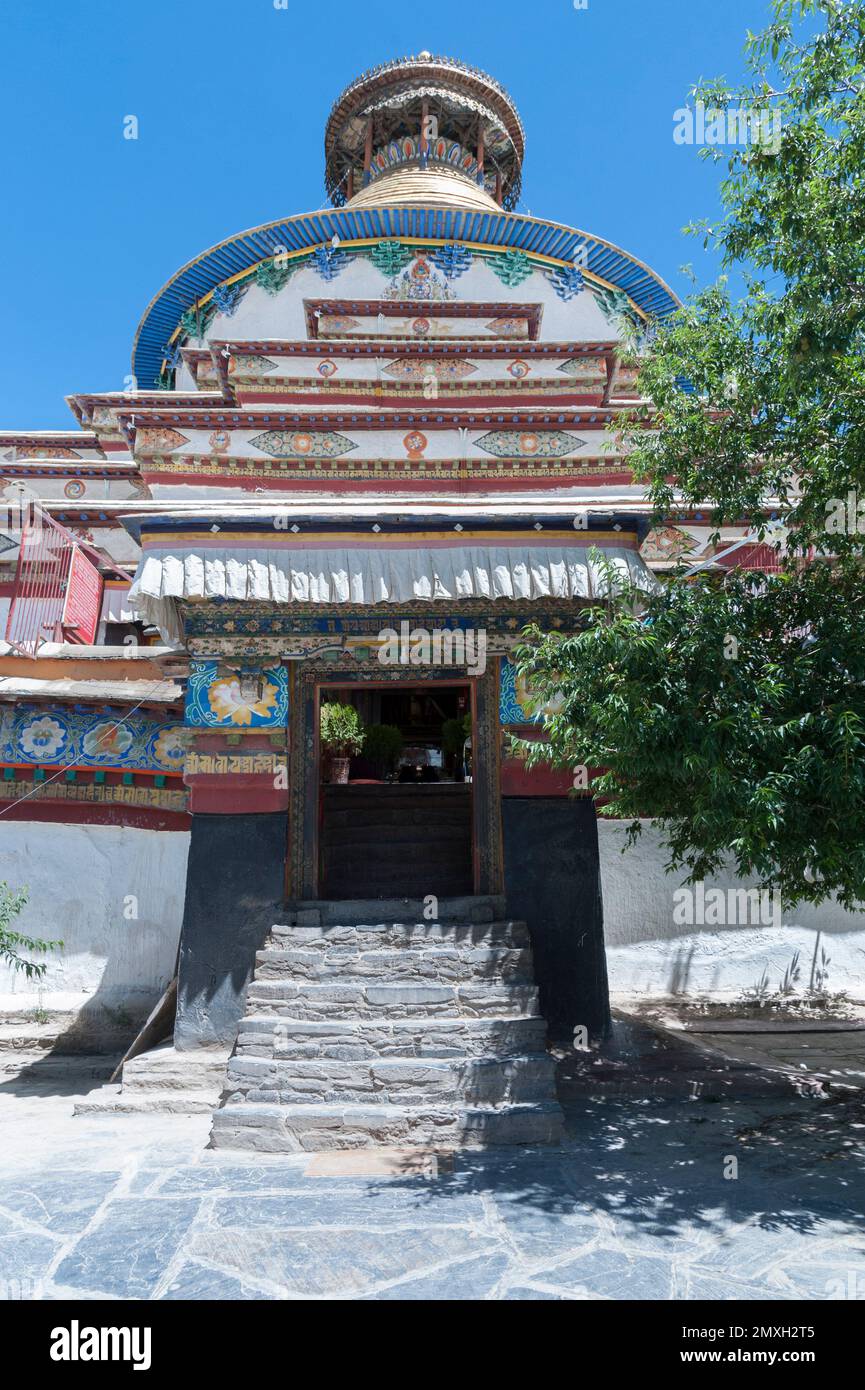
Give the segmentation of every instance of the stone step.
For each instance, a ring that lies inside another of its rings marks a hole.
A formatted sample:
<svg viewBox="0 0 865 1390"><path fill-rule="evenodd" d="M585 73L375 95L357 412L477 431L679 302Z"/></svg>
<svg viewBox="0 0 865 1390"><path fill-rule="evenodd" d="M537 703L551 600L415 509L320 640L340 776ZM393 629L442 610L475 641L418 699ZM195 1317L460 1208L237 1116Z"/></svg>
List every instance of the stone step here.
<svg viewBox="0 0 865 1390"><path fill-rule="evenodd" d="M453 947L436 945L418 949L409 945L387 950L358 949L350 946L333 946L323 949L269 946L256 954L256 980L290 978L299 983L304 980L326 983L330 981L355 980L416 983L437 982L451 983L473 980L483 980L500 984L510 980L533 982L531 950L502 947Z"/></svg>
<svg viewBox="0 0 865 1390"><path fill-rule="evenodd" d="M200 1114L212 1112L219 1101L219 1089L195 1090L173 1090L149 1093L124 1092L119 1085L102 1087L90 1097L77 1102L74 1107L74 1115L127 1115L160 1113L181 1114Z"/></svg>
<svg viewBox="0 0 865 1390"><path fill-rule="evenodd" d="M368 924L313 926L276 925L272 928L267 947L325 950L334 949L378 950L412 948L417 950L440 945L459 950L486 947L521 949L530 947L530 937L525 923L505 920L492 920L480 923L460 923L437 921L372 921Z"/></svg>
<svg viewBox="0 0 865 1390"><path fill-rule="evenodd" d="M429 1059L394 1057L352 1062L335 1062L331 1059L289 1060L236 1056L230 1061L223 1099L227 1106L239 1101L287 1104L388 1104L425 1107L442 1104L504 1105L555 1099L555 1060L543 1052L535 1055L502 1060L493 1058Z"/></svg>
<svg viewBox="0 0 865 1390"><path fill-rule="evenodd" d="M185 1092L214 1091L218 1094L224 1083L230 1048L205 1048L177 1052L170 1041L133 1058L124 1064L122 1074L123 1095L181 1091Z"/></svg>
<svg viewBox="0 0 865 1390"><path fill-rule="evenodd" d="M0 1077L5 1083L18 1076L29 1084L48 1083L52 1084L61 1083L68 1087L77 1086L83 1091L89 1089L96 1083L107 1081L115 1069L122 1053L103 1054L97 1053L57 1053L39 1048L20 1048L0 1054Z"/></svg>
<svg viewBox="0 0 865 1390"><path fill-rule="evenodd" d="M293 1019L369 1018L403 1019L441 1016L460 1017L488 1017L535 1014L538 1006L537 988L526 983L396 983L344 977L337 984L287 979L263 979L255 976L248 987L246 1008L251 1013L267 1012Z"/></svg>
<svg viewBox="0 0 865 1390"><path fill-rule="evenodd" d="M335 1019L323 1022L274 1017L268 1014L249 1014L241 1021L235 1055L294 1058L329 1058L336 1061L359 1060L391 1055L402 1057L492 1057L503 1058L544 1051L546 1033L546 1021L536 1016L459 1019L448 1018L414 1019L396 1021Z"/></svg>
<svg viewBox="0 0 865 1390"><path fill-rule="evenodd" d="M120 1057L128 1046L134 1033L129 1026L118 1028L102 1024L91 1026L70 1012L61 1015L53 1014L43 1021L28 1019L11 1020L0 1024L0 1061L9 1054L43 1052L47 1053L56 1052L62 1055L106 1056L115 1051Z"/></svg>
<svg viewBox="0 0 865 1390"><path fill-rule="evenodd" d="M494 1145L556 1143L561 1136L562 1112L554 1102L496 1107L468 1106L457 1108L429 1105L415 1107L394 1105L365 1106L300 1104L288 1105L241 1102L226 1105L215 1112L211 1140L212 1148L251 1150L262 1152L312 1152L376 1146L424 1145L433 1148L467 1148Z"/></svg>
<svg viewBox="0 0 865 1390"><path fill-rule="evenodd" d="M292 925L307 926L326 926L367 922L422 922L427 904L423 897L402 897L385 898L320 900L298 901L287 919ZM506 917L505 897L501 895L464 895L453 897L440 897L437 905L437 920L441 923L447 922L461 924L491 922Z"/></svg>

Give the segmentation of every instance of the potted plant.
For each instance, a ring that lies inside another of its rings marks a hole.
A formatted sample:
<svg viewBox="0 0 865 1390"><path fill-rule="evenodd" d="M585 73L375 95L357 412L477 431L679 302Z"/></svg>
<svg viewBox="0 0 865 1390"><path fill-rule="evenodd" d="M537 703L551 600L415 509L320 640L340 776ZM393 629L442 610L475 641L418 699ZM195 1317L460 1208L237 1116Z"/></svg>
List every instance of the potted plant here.
<svg viewBox="0 0 865 1390"><path fill-rule="evenodd" d="M320 710L320 732L321 744L327 758L326 781L346 784L349 779L350 758L359 752L363 745L363 729L358 712L351 705L334 702L323 703Z"/></svg>
<svg viewBox="0 0 865 1390"><path fill-rule="evenodd" d="M403 749L404 741L400 730L397 726L379 724L367 726L364 737L363 752L382 780L393 775Z"/></svg>

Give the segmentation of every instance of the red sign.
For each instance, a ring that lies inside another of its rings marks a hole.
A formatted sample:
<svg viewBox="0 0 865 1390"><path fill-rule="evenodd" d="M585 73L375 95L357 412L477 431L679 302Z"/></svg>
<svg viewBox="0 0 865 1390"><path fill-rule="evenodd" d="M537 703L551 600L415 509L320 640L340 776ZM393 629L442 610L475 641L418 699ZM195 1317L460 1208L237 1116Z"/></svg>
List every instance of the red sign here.
<svg viewBox="0 0 865 1390"><path fill-rule="evenodd" d="M71 559L61 620L64 639L71 642L86 644L92 644L98 630L101 612L103 582L99 572L79 548L75 546Z"/></svg>

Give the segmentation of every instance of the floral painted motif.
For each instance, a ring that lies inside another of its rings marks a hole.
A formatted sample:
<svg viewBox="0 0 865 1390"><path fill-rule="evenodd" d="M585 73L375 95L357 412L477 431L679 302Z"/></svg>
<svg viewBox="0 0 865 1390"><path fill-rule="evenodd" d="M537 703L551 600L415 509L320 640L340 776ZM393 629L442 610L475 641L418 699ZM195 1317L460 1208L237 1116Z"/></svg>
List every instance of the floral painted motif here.
<svg viewBox="0 0 865 1390"><path fill-rule="evenodd" d="M229 371L232 375L247 376L245 375L256 376L275 370L276 364L265 356L249 354L239 354L232 357L229 362Z"/></svg>
<svg viewBox="0 0 865 1390"><path fill-rule="evenodd" d="M123 724L108 719L97 724L84 735L82 746L85 752L90 758L110 761L124 756L133 742L133 733Z"/></svg>
<svg viewBox="0 0 865 1390"><path fill-rule="evenodd" d="M476 372L478 367L471 362L459 360L434 360L422 357L408 357L399 359L389 364L384 370L385 374L403 381L420 383L433 377L439 381L456 382Z"/></svg>
<svg viewBox="0 0 865 1390"><path fill-rule="evenodd" d="M225 721L238 726L251 726L255 716L265 721L276 709L278 698L277 687L268 681L263 681L261 687L261 698L252 699L242 693L240 676L232 675L215 681L210 687L208 694L209 706L219 721Z"/></svg>
<svg viewBox="0 0 865 1390"><path fill-rule="evenodd" d="M187 748L187 735L185 730L179 726L162 730L152 741L152 755L155 762L167 768L172 768L178 771L182 770Z"/></svg>
<svg viewBox="0 0 865 1390"><path fill-rule="evenodd" d="M587 442L567 431L491 431L475 441L477 446L486 452L497 457L527 457L556 458L571 454Z"/></svg>
<svg viewBox="0 0 865 1390"><path fill-rule="evenodd" d="M248 442L255 448L274 457L325 458L339 457L357 448L357 444L335 431L268 431L253 438Z"/></svg>
<svg viewBox="0 0 865 1390"><path fill-rule="evenodd" d="M563 301L568 302L585 289L585 281L581 269L576 265L572 265L565 268L547 272L547 278L553 286L557 294Z"/></svg>
<svg viewBox="0 0 865 1390"><path fill-rule="evenodd" d="M146 428L138 430L136 436L136 453L147 454L168 453L174 451L183 444L189 443L188 437L176 430L167 428Z"/></svg>
<svg viewBox="0 0 865 1390"><path fill-rule="evenodd" d="M558 697L546 705L540 703L512 662L506 659L501 662L499 713L501 725L515 725L541 722L545 715L560 712L564 702L563 697Z"/></svg>
<svg viewBox="0 0 865 1390"><path fill-rule="evenodd" d="M20 750L26 755L38 760L44 759L49 760L57 757L67 740L66 730L58 720L49 716L43 716L34 719L19 732Z"/></svg>
<svg viewBox="0 0 865 1390"><path fill-rule="evenodd" d="M501 317L488 322L486 326L487 331L498 337L507 338L528 338L528 324L526 318L512 317Z"/></svg>
<svg viewBox="0 0 865 1390"><path fill-rule="evenodd" d="M209 437L209 445L212 451L217 454L223 454L228 451L230 444L230 435L228 431L222 430L216 430Z"/></svg>
<svg viewBox="0 0 865 1390"><path fill-rule="evenodd" d="M67 706L20 706L0 709L0 762L107 767L123 770L148 770L158 772L178 772L182 766L183 726L176 720L158 720L139 712L113 717L94 710L77 710Z"/></svg>
<svg viewBox="0 0 865 1390"><path fill-rule="evenodd" d="M499 279L509 287L516 287L532 274L532 267L526 254L516 249L512 249L503 254L489 256L489 263L492 269Z"/></svg>
<svg viewBox="0 0 865 1390"><path fill-rule="evenodd" d="M359 320L348 316L340 315L322 315L319 321L319 328L322 336L335 336L347 334L361 326Z"/></svg>
<svg viewBox="0 0 865 1390"><path fill-rule="evenodd" d="M427 437L421 431L411 431L404 438L403 443L410 460L420 460L423 456L423 452L426 448L428 443Z"/></svg>
<svg viewBox="0 0 865 1390"><path fill-rule="evenodd" d="M620 364L617 368L611 390L611 395L616 398L623 397L632 397L638 395L636 385L639 373L639 368L635 366L625 366Z"/></svg>
<svg viewBox="0 0 865 1390"><path fill-rule="evenodd" d="M565 360L556 370L573 378L577 381L605 384L607 377L606 362L603 357L584 356Z"/></svg>
<svg viewBox="0 0 865 1390"><path fill-rule="evenodd" d="M236 671L221 669L216 660L197 660L192 663L187 690L185 720L187 727L217 728L222 727L284 727L288 719L288 673L284 665L250 672L256 687L254 696L241 690L241 676Z"/></svg>
<svg viewBox="0 0 865 1390"><path fill-rule="evenodd" d="M675 527L669 526L654 529L647 535L640 552L644 559L655 561L673 561L693 549L697 543L694 537Z"/></svg>
<svg viewBox="0 0 865 1390"><path fill-rule="evenodd" d="M441 137L428 141L424 150L421 146L421 140L419 136L402 136L373 152L371 163L371 171L373 178L389 168L405 162L440 163L458 167L475 180L478 174L478 166L474 154L457 142ZM491 170L484 175L484 184L491 193L495 186L495 173Z"/></svg>

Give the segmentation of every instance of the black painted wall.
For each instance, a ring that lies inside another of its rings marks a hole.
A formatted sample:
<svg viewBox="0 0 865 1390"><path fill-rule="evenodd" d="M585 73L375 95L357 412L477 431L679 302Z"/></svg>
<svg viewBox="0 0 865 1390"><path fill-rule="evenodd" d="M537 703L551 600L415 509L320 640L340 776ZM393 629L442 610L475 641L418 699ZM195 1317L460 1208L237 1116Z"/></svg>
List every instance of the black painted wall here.
<svg viewBox="0 0 865 1390"><path fill-rule="evenodd" d="M529 923L542 1012L547 1021L550 1040L572 1043L574 1028L585 1024L592 1038L604 1037L610 1026L609 1001L603 929L603 916L596 816L593 801L582 798L505 797L502 802L506 893L509 916Z"/></svg>
<svg viewBox="0 0 865 1390"><path fill-rule="evenodd" d="M235 815L193 814L180 953L178 1000L174 1045L181 1050L210 1045L233 1045L242 1011L244 990L251 975L256 951L261 947L270 928L282 915L287 834L287 813Z"/></svg>

